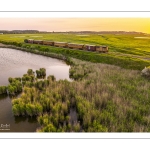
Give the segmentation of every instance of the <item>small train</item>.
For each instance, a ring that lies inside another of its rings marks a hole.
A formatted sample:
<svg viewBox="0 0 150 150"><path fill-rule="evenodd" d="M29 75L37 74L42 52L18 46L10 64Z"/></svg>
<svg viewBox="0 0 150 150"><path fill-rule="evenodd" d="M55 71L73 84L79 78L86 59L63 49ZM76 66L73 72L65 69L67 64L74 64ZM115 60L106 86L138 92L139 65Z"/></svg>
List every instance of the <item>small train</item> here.
<svg viewBox="0 0 150 150"><path fill-rule="evenodd" d="M48 41L42 40L26 39L25 38L24 42L27 43L35 44L46 45L58 47L67 48L74 49L83 50L95 52L99 52L104 53L108 52L108 46L103 46L105 45L101 46L102 45L96 46L96 45L80 44L72 43L62 42Z"/></svg>

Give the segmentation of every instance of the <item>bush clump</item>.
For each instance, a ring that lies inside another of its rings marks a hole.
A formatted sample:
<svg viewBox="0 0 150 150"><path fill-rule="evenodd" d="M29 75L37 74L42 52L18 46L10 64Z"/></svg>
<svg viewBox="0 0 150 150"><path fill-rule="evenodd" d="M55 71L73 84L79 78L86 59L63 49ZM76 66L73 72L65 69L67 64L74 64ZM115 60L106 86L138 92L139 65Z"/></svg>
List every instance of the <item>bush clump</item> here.
<svg viewBox="0 0 150 150"><path fill-rule="evenodd" d="M0 94L6 94L7 92L7 86L0 86Z"/></svg>
<svg viewBox="0 0 150 150"><path fill-rule="evenodd" d="M25 41L23 42L28 43L28 40L26 39L23 40Z"/></svg>
<svg viewBox="0 0 150 150"><path fill-rule="evenodd" d="M36 70L37 78L44 78L46 75L46 69L45 68L41 68L38 70Z"/></svg>
<svg viewBox="0 0 150 150"><path fill-rule="evenodd" d="M145 67L142 71L141 74L146 77L150 78L150 66L147 66L149 67Z"/></svg>

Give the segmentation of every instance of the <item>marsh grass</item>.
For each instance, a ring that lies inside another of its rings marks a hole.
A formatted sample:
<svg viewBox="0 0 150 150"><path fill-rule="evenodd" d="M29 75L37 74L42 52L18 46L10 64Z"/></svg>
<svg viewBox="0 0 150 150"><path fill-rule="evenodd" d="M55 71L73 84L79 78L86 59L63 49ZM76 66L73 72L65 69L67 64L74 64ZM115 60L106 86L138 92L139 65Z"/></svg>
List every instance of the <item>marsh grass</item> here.
<svg viewBox="0 0 150 150"><path fill-rule="evenodd" d="M146 131L150 131L148 126L149 120L147 116L150 112L148 108L149 107L150 81L142 77L139 71L130 70L126 70L119 67L109 65L88 63L86 62L86 66L88 66L90 71L92 67L93 71L86 76L84 78L82 81L77 82L79 89L75 92L78 95L82 95L82 100L78 101L87 103L86 108L84 103L79 105L83 105L83 108L78 106L77 109L82 115L83 122L85 123L85 119L83 114L83 110L85 110L85 116L89 115L89 110L94 110L94 114L96 115L96 111L99 111L97 116L93 117L98 119L100 123L106 127L110 132L114 131L121 132L129 132L136 131L134 132ZM78 68L73 67L70 69L74 69L78 70L74 73L82 73L84 69L85 64L82 62ZM90 122L92 122L92 118L89 117ZM82 71L79 69L82 68ZM90 114L92 115L92 111ZM89 107L94 107L92 108Z"/></svg>
<svg viewBox="0 0 150 150"><path fill-rule="evenodd" d="M43 36L34 39L41 39L66 42L89 44L108 45L109 47L109 54L102 54L89 52L78 50L72 50L64 48L58 48L47 46L43 46L23 43L23 39L16 37L12 39L8 38L8 35L1 35L0 39L5 44L9 44L19 47L19 49L47 56L59 58L67 61L71 64L70 73L70 77L74 79L74 81L70 82L66 80L55 81L54 77L49 77L46 82L47 84L37 82L33 85L27 84L23 87L23 92L20 98L12 100L14 115L22 115L37 116L39 122L41 126L37 131L42 132L150 132L150 83L148 79L141 76L141 71L145 66L149 66L150 60L144 58L149 58L150 50L149 39L139 39L133 38L138 35L91 35L86 37L82 37L70 34L66 35L58 34L49 34L45 35L39 34ZM76 110L77 116L77 120L72 123L72 116L69 114L71 109ZM30 35L25 35L28 39ZM71 58L68 57L75 57Z"/></svg>
<svg viewBox="0 0 150 150"><path fill-rule="evenodd" d="M150 130L150 111L149 107L150 101L150 84L149 80L141 76L140 71L130 70L125 69L115 66L97 63L87 62L75 59L71 59L73 64L70 69L71 75L75 80L71 82L64 80L55 81L53 76L49 76L47 80L48 84L42 88L39 89L38 86L28 87L25 86L22 94L20 98L12 100L13 106L13 110L16 115L21 115L38 116L38 121L41 126L37 131L40 132L149 132ZM70 114L70 110L76 110L77 116L77 120L72 121L73 117Z"/></svg>

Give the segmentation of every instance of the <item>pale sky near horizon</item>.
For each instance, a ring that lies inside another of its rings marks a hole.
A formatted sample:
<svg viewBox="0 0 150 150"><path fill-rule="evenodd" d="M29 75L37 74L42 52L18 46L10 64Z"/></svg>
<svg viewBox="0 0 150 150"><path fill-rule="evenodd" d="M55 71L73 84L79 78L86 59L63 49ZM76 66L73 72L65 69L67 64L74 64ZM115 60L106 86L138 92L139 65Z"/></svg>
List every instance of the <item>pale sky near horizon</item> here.
<svg viewBox="0 0 150 150"><path fill-rule="evenodd" d="M0 30L31 30L50 31L135 31L139 32L150 33L150 18L0 18Z"/></svg>

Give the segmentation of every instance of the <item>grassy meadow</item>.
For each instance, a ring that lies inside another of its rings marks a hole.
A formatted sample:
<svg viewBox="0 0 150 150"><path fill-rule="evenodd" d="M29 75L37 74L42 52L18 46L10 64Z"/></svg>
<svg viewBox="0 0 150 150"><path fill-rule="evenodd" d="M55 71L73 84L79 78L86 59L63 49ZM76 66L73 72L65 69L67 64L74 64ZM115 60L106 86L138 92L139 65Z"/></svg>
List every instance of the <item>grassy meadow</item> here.
<svg viewBox="0 0 150 150"><path fill-rule="evenodd" d="M107 34L100 35L88 34L89 35L69 34L52 33L50 34L14 34L0 35L0 42L14 44L14 42L21 43L19 46L31 49L37 49L43 51L61 54L68 56L69 56L83 60L94 62L98 62L103 63L116 65L122 67L122 68L139 70L143 69L145 66L149 66L150 62L150 36L146 35L135 34L131 35L115 35L111 34L107 35ZM103 45L107 45L109 48L109 53L105 54L94 53L78 50L71 50L66 48L62 48L46 46L41 46L33 44L26 44L24 43L24 39L30 39L47 40L65 42L79 43L79 44L83 43L84 44ZM144 37L146 38L139 38L140 36Z"/></svg>
<svg viewBox="0 0 150 150"><path fill-rule="evenodd" d="M18 46L22 50L28 50L30 52L36 53L48 56L54 55L62 58L65 57L71 66L70 71L70 77L75 80L71 82L64 80L55 81L55 78L50 77L45 81L30 81L24 83L22 95L18 98L13 99L12 104L13 114L17 116L21 115L36 116L41 127L36 130L39 132L150 132L150 80L141 76L141 70L146 66L150 66L150 36L142 35L146 38L136 38L140 35L90 35L82 36L75 34L56 34L20 34L0 35L0 42L7 44ZM67 42L100 45L106 45L110 48L108 53L87 52L82 50L71 50L71 49L37 45L33 44L27 44L23 42L26 38L33 39L38 39Z"/></svg>

